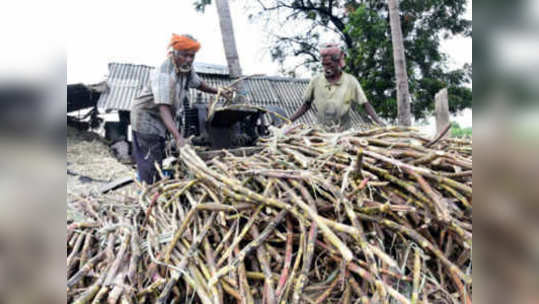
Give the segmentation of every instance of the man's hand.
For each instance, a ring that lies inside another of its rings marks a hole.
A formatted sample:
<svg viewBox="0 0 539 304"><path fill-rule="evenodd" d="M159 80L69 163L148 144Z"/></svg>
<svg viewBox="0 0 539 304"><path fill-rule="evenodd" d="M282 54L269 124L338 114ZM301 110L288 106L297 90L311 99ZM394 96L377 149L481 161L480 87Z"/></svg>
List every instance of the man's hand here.
<svg viewBox="0 0 539 304"><path fill-rule="evenodd" d="M221 87L220 90L221 96L228 100L226 101L231 101L233 99L234 95L234 90L230 88L226 87Z"/></svg>
<svg viewBox="0 0 539 304"><path fill-rule="evenodd" d="M178 150L184 146L185 146L186 142L186 141L181 135L175 138L176 144Z"/></svg>
<svg viewBox="0 0 539 304"><path fill-rule="evenodd" d="M384 127L386 126L382 121L377 115L374 109L370 103L368 102L367 101L364 105L364 108L369 115L375 123L379 125L380 127Z"/></svg>

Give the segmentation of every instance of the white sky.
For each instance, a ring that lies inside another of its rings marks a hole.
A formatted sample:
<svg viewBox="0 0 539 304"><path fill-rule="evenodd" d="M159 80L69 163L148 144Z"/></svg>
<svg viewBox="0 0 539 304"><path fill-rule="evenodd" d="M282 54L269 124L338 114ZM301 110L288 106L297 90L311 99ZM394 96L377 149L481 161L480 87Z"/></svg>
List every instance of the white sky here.
<svg viewBox="0 0 539 304"><path fill-rule="evenodd" d="M96 0L91 2L55 0L47 1L20 0L13 1L0 12L2 51L0 58L0 80L18 78L42 81L57 77L67 58L66 83L93 83L102 81L107 71L107 64L114 61L140 64L157 65L163 60L171 33L191 33L201 41L203 47L195 59L200 62L226 65L215 6L208 6L204 15L195 11L192 4L193 0L160 0L152 2L135 0L116 0L112 1ZM250 24L240 1L230 1L240 61L244 74L260 73L270 75L278 74L278 65L272 62L269 53L265 34L266 30L259 24ZM457 38L443 44L443 49L450 54L452 63L459 65L472 60L472 46L471 39ZM468 17L471 17L471 0L469 0L469 8Z"/></svg>
<svg viewBox="0 0 539 304"><path fill-rule="evenodd" d="M472 39L460 36L456 36L444 41L442 41L441 48L443 52L449 55L449 66L453 68L462 67L463 64L468 63L472 63ZM467 5L466 9L465 18L472 20L472 0L467 0Z"/></svg>
<svg viewBox="0 0 539 304"><path fill-rule="evenodd" d="M201 42L202 46L196 58L198 62L226 65L218 19L215 6L208 6L204 14L194 11L192 1L167 0L151 2L145 1L129 1L121 0L109 1L95 0L83 8L78 5L74 6L68 20L67 61L67 83L82 82L88 83L101 81L107 70L107 62L124 62L156 66L165 59L167 45L172 33L190 33ZM244 74L253 74L258 73L274 75L278 72L278 64L272 63L267 49L261 48L264 44L264 33L256 26L249 23L247 16L238 1L231 1L231 11L241 66Z"/></svg>
<svg viewBox="0 0 539 304"><path fill-rule="evenodd" d="M204 14L195 11L191 0L162 0L153 2L134 0L117 0L111 1L95 0L91 2L72 1L65 4L67 13L59 20L55 20L54 16L47 21L62 30L65 34L67 62L67 83L96 83L103 80L108 70L106 65L111 62L121 62L156 66L164 60L171 33L190 33L200 41L202 46L195 60L199 62L226 65L218 19L215 6L208 6ZM240 1L230 1L232 18L241 65L244 75L255 74L277 75L279 68L277 63L272 62L267 45L265 30L262 25L250 23ZM467 62L472 63L472 42L470 38L457 37L442 43L442 49L450 55L450 67L458 67ZM462 126L471 126L471 110L461 122ZM467 18L472 18L471 0L469 0ZM39 8L34 7L29 13L39 15ZM300 75L305 78L310 75ZM42 4L43 9L47 6Z"/></svg>
<svg viewBox="0 0 539 304"><path fill-rule="evenodd" d="M215 5L207 7L204 15L195 11L191 0L165 0L152 2L133 0L117 0L111 1L95 0L90 3L85 1L84 6L79 2L73 1L68 3L66 26L67 76L67 83L94 83L102 80L107 72L107 63L112 62L121 62L152 65L157 65L164 59L167 44L172 33L191 33L201 42L202 47L195 60L201 62L226 65ZM272 61L268 50L264 30L261 25L250 23L240 1L231 1L230 3L237 46L244 75L260 74L274 75L278 74L278 65ZM471 39L458 38L443 44L444 50L454 55L451 59L452 63L459 65L465 62L471 62Z"/></svg>

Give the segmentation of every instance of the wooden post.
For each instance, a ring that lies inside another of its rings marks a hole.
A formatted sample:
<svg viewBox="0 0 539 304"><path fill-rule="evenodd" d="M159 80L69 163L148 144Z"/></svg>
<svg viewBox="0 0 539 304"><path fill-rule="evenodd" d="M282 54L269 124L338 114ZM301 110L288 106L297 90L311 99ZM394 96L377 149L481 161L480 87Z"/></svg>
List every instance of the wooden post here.
<svg viewBox="0 0 539 304"><path fill-rule="evenodd" d="M435 96L435 104L436 126L436 134L440 134L443 130L449 123L449 117L448 96L448 92L446 87L438 92Z"/></svg>

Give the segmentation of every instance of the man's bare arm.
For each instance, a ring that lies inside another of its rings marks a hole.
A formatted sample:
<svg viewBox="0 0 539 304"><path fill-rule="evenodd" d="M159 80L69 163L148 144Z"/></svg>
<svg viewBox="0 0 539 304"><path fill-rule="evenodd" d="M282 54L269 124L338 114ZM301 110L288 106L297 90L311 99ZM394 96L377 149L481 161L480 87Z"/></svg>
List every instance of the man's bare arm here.
<svg viewBox="0 0 539 304"><path fill-rule="evenodd" d="M304 102L302 106L298 109L296 113L290 117L290 120L293 122L302 116L306 112L311 108L311 103L305 102Z"/></svg>
<svg viewBox="0 0 539 304"><path fill-rule="evenodd" d="M184 145L185 141L180 132L176 127L170 110L170 106L165 104L160 104L159 106L159 110L160 116L164 124L168 130L174 137L178 146L180 146L180 147Z"/></svg>
<svg viewBox="0 0 539 304"><path fill-rule="evenodd" d="M213 94L217 94L218 90L212 87L208 86L206 82L205 81L201 81L201 84L199 88L198 86L198 90L208 93Z"/></svg>
<svg viewBox="0 0 539 304"><path fill-rule="evenodd" d="M208 86L206 82L202 81L200 87L199 86L198 90L208 93L212 94L216 94L218 93L218 89ZM223 97L227 99L231 99L233 95L233 92L230 90L222 90L221 95L221 97Z"/></svg>
<svg viewBox="0 0 539 304"><path fill-rule="evenodd" d="M374 109L370 103L368 102L367 101L364 105L364 107L369 116L379 125L381 126L385 126L385 125L380 119L377 115Z"/></svg>

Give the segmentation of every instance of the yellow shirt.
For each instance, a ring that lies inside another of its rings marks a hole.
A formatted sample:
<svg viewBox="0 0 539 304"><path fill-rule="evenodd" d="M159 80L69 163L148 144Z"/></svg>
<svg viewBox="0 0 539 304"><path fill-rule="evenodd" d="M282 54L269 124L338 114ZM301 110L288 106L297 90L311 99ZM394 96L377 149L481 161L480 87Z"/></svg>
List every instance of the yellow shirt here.
<svg viewBox="0 0 539 304"><path fill-rule="evenodd" d="M356 102L361 105L367 102L366 97L359 83L355 77L347 73L343 73L340 79L334 84L329 83L323 74L316 75L310 82L304 94L304 101L308 103L312 103L314 111L319 123L328 126L339 125L342 131L351 127L350 112L352 102Z"/></svg>

